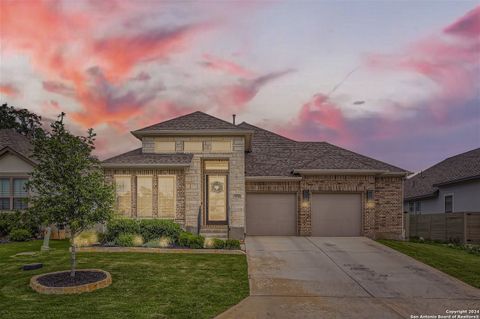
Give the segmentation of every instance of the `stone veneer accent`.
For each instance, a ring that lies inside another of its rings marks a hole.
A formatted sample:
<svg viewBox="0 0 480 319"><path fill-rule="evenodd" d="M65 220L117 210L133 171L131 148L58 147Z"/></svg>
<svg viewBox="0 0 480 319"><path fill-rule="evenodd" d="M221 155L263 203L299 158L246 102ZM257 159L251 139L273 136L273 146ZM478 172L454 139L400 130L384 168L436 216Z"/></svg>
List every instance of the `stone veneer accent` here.
<svg viewBox="0 0 480 319"><path fill-rule="evenodd" d="M107 182L113 183L113 179L114 175L131 175L132 196L131 201L131 205L132 209L131 213L131 217L135 218L137 215L136 191L137 193L136 182L136 175L152 175L153 177L152 199L153 203L153 217L158 217L158 175L176 175L176 209L175 222L176 222L183 226L185 223L185 171L182 169L175 170L161 169L146 169L124 168L120 169L105 169L105 174Z"/></svg>
<svg viewBox="0 0 480 319"><path fill-rule="evenodd" d="M60 271L37 275L31 278L30 283L30 287L37 292L43 294L78 294L92 291L110 286L112 282L111 276L109 272L98 269L80 269L76 272L85 271L92 271L101 272L105 274L107 277L99 281L82 285L69 287L48 287L43 285L38 282L38 278L44 276L48 274L53 274L58 273L69 272L71 271Z"/></svg>
<svg viewBox="0 0 480 319"><path fill-rule="evenodd" d="M324 176L303 176L302 181L293 181L261 182L247 181L246 186L246 192L270 192L297 193L297 234L303 236L307 236L311 235L311 205L302 205L302 196L303 190L308 190L312 193L319 192L332 192L361 193L362 203L362 225L363 235L372 238L386 238L403 239L403 201L402 197L403 179L399 177L352 176L334 175L326 175ZM366 202L366 190L375 190L375 205L371 208Z"/></svg>

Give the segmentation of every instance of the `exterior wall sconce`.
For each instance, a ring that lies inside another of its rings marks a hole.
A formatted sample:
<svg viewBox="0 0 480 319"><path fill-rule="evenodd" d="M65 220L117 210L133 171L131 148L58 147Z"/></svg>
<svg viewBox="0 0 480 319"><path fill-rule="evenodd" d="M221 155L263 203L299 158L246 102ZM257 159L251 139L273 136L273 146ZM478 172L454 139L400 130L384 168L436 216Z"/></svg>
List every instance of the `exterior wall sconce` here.
<svg viewBox="0 0 480 319"><path fill-rule="evenodd" d="M302 195L302 201L301 206L304 208L308 208L310 203L310 191L308 190L303 190Z"/></svg>
<svg viewBox="0 0 480 319"><path fill-rule="evenodd" d="M367 208L374 208L375 206L374 190L367 190L366 195L366 204Z"/></svg>

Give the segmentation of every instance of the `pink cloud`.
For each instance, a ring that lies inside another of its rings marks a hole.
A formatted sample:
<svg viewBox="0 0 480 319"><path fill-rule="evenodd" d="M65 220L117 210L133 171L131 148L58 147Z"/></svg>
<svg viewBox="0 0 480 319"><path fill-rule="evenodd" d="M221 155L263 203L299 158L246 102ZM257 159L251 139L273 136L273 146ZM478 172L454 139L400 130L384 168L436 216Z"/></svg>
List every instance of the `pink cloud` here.
<svg viewBox="0 0 480 319"><path fill-rule="evenodd" d="M259 77L249 80L240 80L237 84L229 85L219 88L214 92L215 98L217 99L218 105L222 108L218 111L222 113L238 112L244 109L247 103L251 101L257 94L262 87L273 81L293 72L294 72L293 68L281 71L269 73Z"/></svg>
<svg viewBox="0 0 480 319"><path fill-rule="evenodd" d="M9 83L5 84L0 84L0 94L2 94L11 97L15 97L19 95L20 93L19 89L14 85Z"/></svg>
<svg viewBox="0 0 480 319"><path fill-rule="evenodd" d="M444 29L444 32L448 34L457 35L472 38L477 38L477 41L480 36L480 6L477 7L468 12L468 13L451 24Z"/></svg>
<svg viewBox="0 0 480 319"><path fill-rule="evenodd" d="M251 78L255 76L255 72L247 69L232 61L224 59L208 54L204 54L203 57L204 61L200 63L205 67L213 70L218 71L224 72L228 74L244 78Z"/></svg>

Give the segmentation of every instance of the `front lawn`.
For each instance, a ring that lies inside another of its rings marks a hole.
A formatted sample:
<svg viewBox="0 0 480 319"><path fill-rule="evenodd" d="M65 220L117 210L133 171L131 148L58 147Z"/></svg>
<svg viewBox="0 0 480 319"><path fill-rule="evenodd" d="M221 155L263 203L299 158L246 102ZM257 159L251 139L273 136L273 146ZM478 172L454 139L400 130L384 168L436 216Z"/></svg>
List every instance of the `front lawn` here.
<svg viewBox="0 0 480 319"><path fill-rule="evenodd" d="M475 287L480 288L480 256L466 252L466 251L450 247L444 244L408 242L388 240L379 240L379 242L394 249L412 257L422 262L440 270L467 283Z"/></svg>
<svg viewBox="0 0 480 319"><path fill-rule="evenodd" d="M187 254L105 253L78 253L78 268L100 268L111 273L113 281L111 286L94 292L77 295L42 295L35 292L29 287L29 280L34 275L69 268L68 244L64 241L51 241L51 252L40 253L41 240L22 243L0 244L0 318L180 318L211 318L227 309L247 296L249 292L246 257L242 255ZM23 271L19 268L26 263L43 262L44 268L32 271ZM18 253L29 251L39 252L37 256L12 256Z"/></svg>

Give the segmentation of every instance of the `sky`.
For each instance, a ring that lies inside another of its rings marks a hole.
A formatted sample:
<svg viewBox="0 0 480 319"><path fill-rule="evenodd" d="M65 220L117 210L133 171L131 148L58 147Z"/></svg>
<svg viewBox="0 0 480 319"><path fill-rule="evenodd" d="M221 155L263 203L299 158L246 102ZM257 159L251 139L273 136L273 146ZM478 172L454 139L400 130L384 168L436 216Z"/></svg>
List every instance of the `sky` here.
<svg viewBox="0 0 480 319"><path fill-rule="evenodd" d="M244 121L301 141L325 141L412 171L422 170L448 157L480 146L480 3L476 1L167 1L90 0L64 1L0 0L0 102L28 109L52 120L61 112L66 112L69 128L80 135L92 126L97 134L97 153L101 159L140 147L140 142L129 133L134 130L194 111L200 110L229 121L234 113L238 123Z"/></svg>

